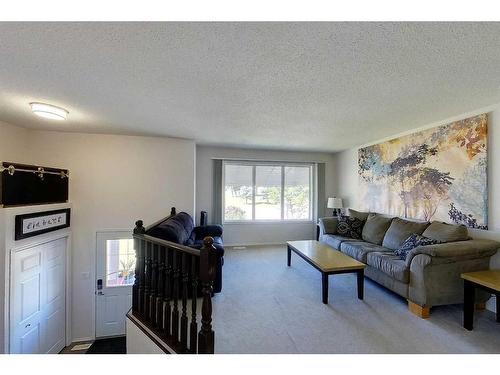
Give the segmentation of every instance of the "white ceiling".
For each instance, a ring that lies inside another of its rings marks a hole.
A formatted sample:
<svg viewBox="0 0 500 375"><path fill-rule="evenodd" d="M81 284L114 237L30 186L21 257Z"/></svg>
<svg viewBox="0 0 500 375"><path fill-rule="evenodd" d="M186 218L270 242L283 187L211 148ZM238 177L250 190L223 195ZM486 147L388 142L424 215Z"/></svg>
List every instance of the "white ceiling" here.
<svg viewBox="0 0 500 375"><path fill-rule="evenodd" d="M249 147L337 151L385 137L419 126L495 103L500 102L500 23L0 23L0 120L29 128L104 133L162 135L194 139L201 144L219 144ZM43 101L69 109L69 119L64 122L51 122L31 115L28 104L32 101Z"/></svg>

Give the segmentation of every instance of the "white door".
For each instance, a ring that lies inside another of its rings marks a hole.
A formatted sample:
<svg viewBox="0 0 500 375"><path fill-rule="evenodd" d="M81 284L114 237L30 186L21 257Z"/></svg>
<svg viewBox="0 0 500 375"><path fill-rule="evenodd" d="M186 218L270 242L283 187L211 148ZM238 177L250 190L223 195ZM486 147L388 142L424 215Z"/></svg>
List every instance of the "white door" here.
<svg viewBox="0 0 500 375"><path fill-rule="evenodd" d="M132 288L135 278L135 253L131 231L122 231L118 232L97 232L96 292L96 338L103 337L125 335L126 315L132 305Z"/></svg>
<svg viewBox="0 0 500 375"><path fill-rule="evenodd" d="M65 297L66 281L65 273L67 238L62 238L26 249L12 252L11 259L10 336L10 353L59 353L65 347L66 305Z"/></svg>
<svg viewBox="0 0 500 375"><path fill-rule="evenodd" d="M66 261L65 257L66 249L66 238L46 243L44 253L44 270L46 287L42 297L44 301L43 308L43 317L44 321L42 325L44 337L44 353L59 353L65 346L65 331L66 305L65 301Z"/></svg>

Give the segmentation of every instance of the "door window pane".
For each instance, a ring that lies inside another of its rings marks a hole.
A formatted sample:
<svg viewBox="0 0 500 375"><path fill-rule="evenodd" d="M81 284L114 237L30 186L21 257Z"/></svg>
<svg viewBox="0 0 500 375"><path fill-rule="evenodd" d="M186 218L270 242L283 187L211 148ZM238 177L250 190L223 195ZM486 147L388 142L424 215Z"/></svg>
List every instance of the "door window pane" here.
<svg viewBox="0 0 500 375"><path fill-rule="evenodd" d="M311 178L311 168L309 167L286 166L284 169L285 171L284 196L284 219L289 220L306 220L311 218L310 186Z"/></svg>
<svg viewBox="0 0 500 375"><path fill-rule="evenodd" d="M224 218L227 221L252 220L252 206L253 184L253 167L245 165L225 165L225 182L224 203L225 201Z"/></svg>
<svg viewBox="0 0 500 375"><path fill-rule="evenodd" d="M256 166L256 178L255 205L255 220L277 220L281 219L281 166Z"/></svg>
<svg viewBox="0 0 500 375"><path fill-rule="evenodd" d="M132 285L135 280L135 256L134 243L133 239L115 239L115 240L106 240L106 287L111 287Z"/></svg>

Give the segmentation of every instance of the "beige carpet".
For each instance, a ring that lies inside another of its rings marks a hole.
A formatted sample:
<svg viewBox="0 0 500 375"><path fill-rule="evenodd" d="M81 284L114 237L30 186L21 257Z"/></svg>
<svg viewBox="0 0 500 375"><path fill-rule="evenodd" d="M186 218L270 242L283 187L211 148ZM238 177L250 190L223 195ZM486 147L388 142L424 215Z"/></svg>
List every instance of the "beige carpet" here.
<svg viewBox="0 0 500 375"><path fill-rule="evenodd" d="M476 313L474 330L470 332L462 328L462 305L455 305L433 308L429 319L423 320L410 313L405 300L375 283L365 278L365 298L363 302L356 298L356 276L352 274L330 276L329 305L321 304L321 274L296 255L292 255L292 267L286 267L286 246L269 247L250 247L244 250L226 249L223 279L223 292L214 297L214 326L216 337L216 353L500 353L500 323L495 323L495 315L489 311Z"/></svg>

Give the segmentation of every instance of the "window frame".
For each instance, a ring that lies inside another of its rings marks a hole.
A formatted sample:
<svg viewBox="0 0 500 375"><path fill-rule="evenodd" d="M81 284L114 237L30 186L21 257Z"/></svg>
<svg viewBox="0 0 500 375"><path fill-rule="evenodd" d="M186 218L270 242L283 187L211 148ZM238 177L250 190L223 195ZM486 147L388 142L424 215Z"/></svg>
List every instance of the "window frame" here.
<svg viewBox="0 0 500 375"><path fill-rule="evenodd" d="M311 162L295 162L273 161L260 161L238 160L223 160L222 171L222 187L221 191L222 199L222 224L254 224L273 223L277 224L282 223L314 223L314 215L316 211L316 198L317 194L316 189L317 163ZM252 219L234 220L225 220L225 209L226 169L226 165L252 166ZM257 166L272 166L281 168L281 219L255 219L256 172ZM285 172L284 174L285 167L309 167L309 219L285 219L285 193Z"/></svg>

